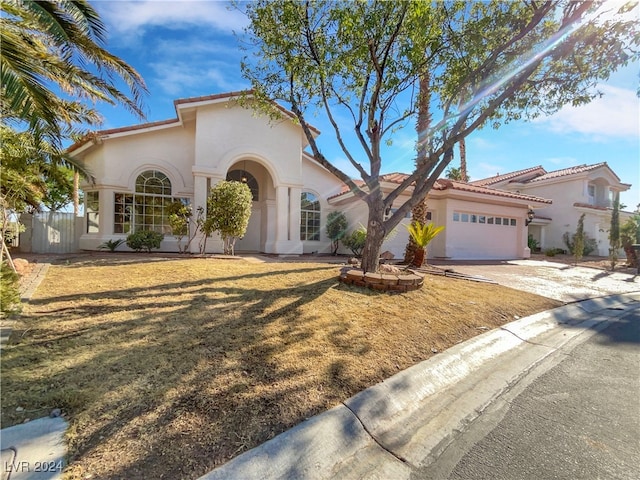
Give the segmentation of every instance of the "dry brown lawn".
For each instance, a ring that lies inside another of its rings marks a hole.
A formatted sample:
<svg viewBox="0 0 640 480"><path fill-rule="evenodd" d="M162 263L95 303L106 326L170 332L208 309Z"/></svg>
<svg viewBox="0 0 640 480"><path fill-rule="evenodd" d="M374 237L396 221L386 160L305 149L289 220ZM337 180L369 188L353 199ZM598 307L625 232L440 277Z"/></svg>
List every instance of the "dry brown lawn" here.
<svg viewBox="0 0 640 480"><path fill-rule="evenodd" d="M46 415L53 408L60 407L71 424L68 432L69 462L65 478L80 479L195 478L310 417L332 407L361 390L462 341L522 316L558 306L558 302L499 286L428 275L422 290L398 295L381 294L338 283L338 266L318 263L250 263L240 260L200 259L163 259L152 257L106 255L102 258L53 266L18 321L2 357L2 427Z"/></svg>

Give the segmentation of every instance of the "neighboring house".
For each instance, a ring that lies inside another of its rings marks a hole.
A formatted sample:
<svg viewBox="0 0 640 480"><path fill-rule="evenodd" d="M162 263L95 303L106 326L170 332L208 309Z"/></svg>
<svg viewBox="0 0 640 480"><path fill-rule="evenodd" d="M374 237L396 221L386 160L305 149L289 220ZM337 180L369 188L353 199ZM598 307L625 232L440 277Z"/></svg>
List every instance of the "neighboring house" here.
<svg viewBox="0 0 640 480"><path fill-rule="evenodd" d="M575 233L579 217L585 212L584 226L586 235L596 240L598 248L597 255L607 256L609 252L609 231L613 201L617 193L628 190L631 185L622 183L620 179L607 164L607 162L590 165L583 165L547 172L542 166L538 166L471 182L470 185L488 187L552 199L553 204L536 215L529 227L529 232L538 243L543 251L552 248L566 248L563 238L564 232ZM620 219L622 224L632 214L621 211Z"/></svg>
<svg viewBox="0 0 640 480"><path fill-rule="evenodd" d="M331 211L340 210L346 214L352 230L367 222L367 206L344 189L344 185L306 153L307 142L300 126L295 122L291 113L281 108L281 119L274 121L239 105L236 100L240 92L222 94L174 101L177 118L170 120L98 132L71 146L68 152L75 158L83 161L96 180L94 184L84 184L86 229L79 241L81 249L94 250L107 240L120 239L137 230L150 229L166 234L161 246L162 251L177 251L178 247L167 221L166 207L174 198L190 204L195 212L198 207L205 207L209 188L224 179L246 180L254 198L251 218L246 235L236 243L236 251L257 252L285 255L331 251L331 243L326 234L326 217ZM447 228L430 244L429 256L458 259L507 259L528 257L526 219L530 207L538 209L550 206L551 200L533 195L440 179L428 197L429 214L432 221ZM406 227L408 217L388 238L383 247L401 259L408 237ZM404 178L403 173L382 176L382 189L391 190ZM213 239L207 242L207 252L222 252L222 243ZM198 252L198 238L191 245L191 252Z"/></svg>

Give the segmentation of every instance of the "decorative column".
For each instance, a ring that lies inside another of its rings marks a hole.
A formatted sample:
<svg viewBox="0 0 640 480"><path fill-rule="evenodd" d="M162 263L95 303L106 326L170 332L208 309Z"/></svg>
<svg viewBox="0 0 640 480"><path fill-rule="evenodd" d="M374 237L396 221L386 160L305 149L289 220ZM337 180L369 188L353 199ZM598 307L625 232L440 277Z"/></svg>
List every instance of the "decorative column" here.
<svg viewBox="0 0 640 480"><path fill-rule="evenodd" d="M301 196L302 188L290 188L289 217L289 240L296 243L300 243L300 219L301 215L300 211L301 205Z"/></svg>
<svg viewBox="0 0 640 480"><path fill-rule="evenodd" d="M210 183L210 179L206 176L194 174L194 190L192 210L193 212L192 220L190 223L190 228L193 229L197 228L195 222L197 215L198 207L202 207L206 213L206 201ZM190 253L199 253L199 246L203 238L202 234L198 232L190 245Z"/></svg>
<svg viewBox="0 0 640 480"><path fill-rule="evenodd" d="M276 253L281 253L279 246L282 242L288 241L289 204L289 191L288 187L280 186L276 188L276 244L278 245Z"/></svg>

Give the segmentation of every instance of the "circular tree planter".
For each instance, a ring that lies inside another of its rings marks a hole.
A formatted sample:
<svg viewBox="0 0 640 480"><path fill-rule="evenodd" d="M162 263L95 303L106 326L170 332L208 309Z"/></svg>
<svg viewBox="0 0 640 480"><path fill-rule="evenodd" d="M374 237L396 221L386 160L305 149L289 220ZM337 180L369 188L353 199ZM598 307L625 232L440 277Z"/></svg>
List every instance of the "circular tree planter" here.
<svg viewBox="0 0 640 480"><path fill-rule="evenodd" d="M397 273L365 273L360 269L347 268L342 270L339 280L343 283L362 287L366 287L377 291L400 292L404 292L416 290L422 287L425 275L418 272L412 271Z"/></svg>

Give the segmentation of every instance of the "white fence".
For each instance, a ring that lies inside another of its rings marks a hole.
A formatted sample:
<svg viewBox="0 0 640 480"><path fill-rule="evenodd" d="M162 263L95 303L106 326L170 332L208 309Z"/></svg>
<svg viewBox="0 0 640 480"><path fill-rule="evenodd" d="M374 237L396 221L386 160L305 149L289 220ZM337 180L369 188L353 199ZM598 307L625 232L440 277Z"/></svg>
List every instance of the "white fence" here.
<svg viewBox="0 0 640 480"><path fill-rule="evenodd" d="M21 214L20 221L25 227L25 231L20 234L19 245L19 251L26 253L72 253L78 251L79 239L84 223L84 217L76 217L73 213L53 212L44 212L35 214Z"/></svg>

